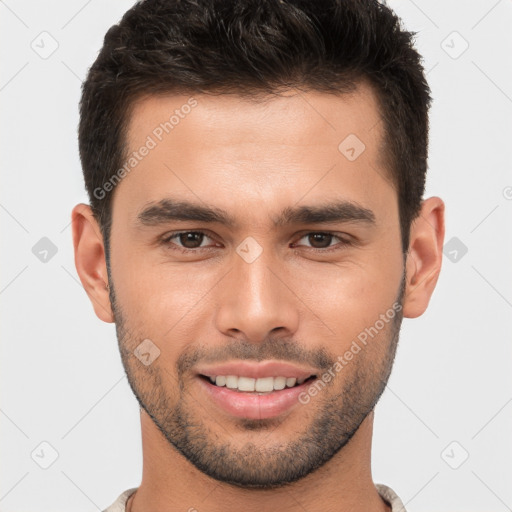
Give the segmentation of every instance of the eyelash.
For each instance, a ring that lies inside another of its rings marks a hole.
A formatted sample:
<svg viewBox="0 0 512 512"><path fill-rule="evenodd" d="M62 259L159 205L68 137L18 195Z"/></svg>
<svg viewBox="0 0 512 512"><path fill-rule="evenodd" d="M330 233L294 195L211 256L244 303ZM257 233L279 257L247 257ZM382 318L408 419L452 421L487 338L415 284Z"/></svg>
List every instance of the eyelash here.
<svg viewBox="0 0 512 512"><path fill-rule="evenodd" d="M190 230L188 231L181 231L168 234L162 238L161 243L172 250L176 250L182 253L196 253L212 249L212 247L202 247L191 249L180 247L170 242L181 235L190 233L201 234L213 239L208 233L200 230ZM338 247L338 244L332 247L322 248L306 247L311 251L325 254L336 251L341 250L346 246L352 245L351 241L344 239L332 232L320 231L315 231L311 232L308 232L301 236L300 240L310 235L319 234L331 236L340 240L341 247Z"/></svg>

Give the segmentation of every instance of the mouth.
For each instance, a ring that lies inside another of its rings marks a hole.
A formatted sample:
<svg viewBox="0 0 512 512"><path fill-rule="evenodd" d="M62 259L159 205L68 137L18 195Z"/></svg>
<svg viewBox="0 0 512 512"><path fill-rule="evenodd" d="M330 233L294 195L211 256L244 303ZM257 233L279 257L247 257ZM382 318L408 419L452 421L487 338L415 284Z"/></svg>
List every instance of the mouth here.
<svg viewBox="0 0 512 512"><path fill-rule="evenodd" d="M299 405L304 406L300 400L301 396L312 383L318 379L319 371L314 368L301 367L289 363L277 361L268 361L256 363L245 361L233 361L213 366L197 368L197 377L202 389L201 395L217 413L227 413L229 417L234 417L258 420L283 416L290 413Z"/></svg>
<svg viewBox="0 0 512 512"><path fill-rule="evenodd" d="M205 375L199 374L200 378L216 387L225 388L238 393L247 393L255 395L268 395L280 391L301 386L315 379L318 376L314 375L295 377L287 377L282 375L262 377L257 378L238 375Z"/></svg>
<svg viewBox="0 0 512 512"><path fill-rule="evenodd" d="M300 396L312 382L316 380L321 372L316 368L293 364L285 361L271 360L257 362L244 360L232 360L223 363L201 366L196 369L198 380L202 389L202 396L216 412L226 413L231 417L237 417L247 419L262 419L275 417L290 413L300 403Z"/></svg>

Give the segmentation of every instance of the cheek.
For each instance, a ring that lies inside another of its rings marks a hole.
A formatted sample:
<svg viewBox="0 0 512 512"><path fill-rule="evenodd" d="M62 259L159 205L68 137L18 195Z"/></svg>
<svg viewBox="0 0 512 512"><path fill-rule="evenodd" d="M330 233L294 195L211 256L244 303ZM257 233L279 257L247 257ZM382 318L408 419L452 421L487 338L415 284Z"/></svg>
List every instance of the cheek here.
<svg viewBox="0 0 512 512"><path fill-rule="evenodd" d="M111 265L112 277L115 285L116 297L124 310L129 311L131 318L152 318L157 319L163 314L170 316L178 315L187 301L187 295L194 294L197 287L192 275L178 266L166 263L160 249L131 242L128 234L119 228L112 239Z"/></svg>
<svg viewBox="0 0 512 512"><path fill-rule="evenodd" d="M132 252L129 258L112 259L112 276L114 280L117 304L121 308L127 329L136 334L137 340L150 339L160 350L159 361L168 368L173 368L177 358L185 349L190 340L200 340L200 330L208 320L206 307L208 292L218 280L218 276L212 276L210 272L200 272L191 265L188 269L154 261L149 263L147 255Z"/></svg>
<svg viewBox="0 0 512 512"><path fill-rule="evenodd" d="M375 256L362 263L358 262L348 262L338 265L327 265L319 268L318 272L314 273L314 280L309 273L300 279L297 273L296 283L302 282L299 288L295 288L299 297L310 307L312 312L319 317L328 328L330 333L337 341L341 349L348 344L367 328L374 325L380 318L380 314L393 313L393 306L397 297L401 281L402 267L399 257L394 260L384 255L380 257Z"/></svg>

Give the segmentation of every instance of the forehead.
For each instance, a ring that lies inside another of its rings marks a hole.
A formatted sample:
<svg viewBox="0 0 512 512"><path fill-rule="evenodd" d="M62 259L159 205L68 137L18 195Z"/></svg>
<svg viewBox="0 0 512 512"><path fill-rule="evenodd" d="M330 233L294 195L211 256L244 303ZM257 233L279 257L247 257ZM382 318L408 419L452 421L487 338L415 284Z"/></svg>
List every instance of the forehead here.
<svg viewBox="0 0 512 512"><path fill-rule="evenodd" d="M351 94L338 95L309 91L291 90L279 96L245 98L235 95L182 94L145 97L134 104L128 126L126 163L132 157L133 166L127 166L128 174L116 188L124 190L125 200L138 205L158 201L170 192L175 196L177 190L192 199L211 201L221 189L231 191L232 204L249 205L252 201L278 199L295 203L308 193L310 199L336 193L350 195L362 203L371 190L390 186L380 155L383 132L376 95L368 85L361 83ZM139 154L135 162L134 152Z"/></svg>
<svg viewBox="0 0 512 512"><path fill-rule="evenodd" d="M380 139L382 127L376 95L371 87L365 82L361 82L352 93L340 95L311 91L306 92L292 89L276 95L262 94L252 97L244 97L234 94L156 95L142 98L134 103L128 125L127 140L131 147L144 134L153 134L158 139L172 133L176 143L193 132L199 135L208 137L202 140L202 145L215 144L250 144L255 142L273 144L315 144L334 145L350 130L364 142L370 145Z"/></svg>

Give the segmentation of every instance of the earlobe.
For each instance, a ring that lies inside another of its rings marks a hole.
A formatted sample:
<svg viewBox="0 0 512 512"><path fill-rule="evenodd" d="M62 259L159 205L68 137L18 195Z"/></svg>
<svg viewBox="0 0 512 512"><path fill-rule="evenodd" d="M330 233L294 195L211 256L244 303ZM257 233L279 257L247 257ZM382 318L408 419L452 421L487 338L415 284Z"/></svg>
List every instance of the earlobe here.
<svg viewBox="0 0 512 512"><path fill-rule="evenodd" d="M423 201L420 214L411 225L409 250L406 263L406 274L407 280L405 294L403 302L403 317L414 318L423 314L427 308L429 301L437 282L441 268L442 260L442 249L445 235L444 214L445 207L443 201L436 196Z"/></svg>
<svg viewBox="0 0 512 512"><path fill-rule="evenodd" d="M108 288L108 277L106 265L103 238L97 222L89 205L79 204L72 209L72 227L75 261L75 265L80 279L98 317L102 320L109 323L114 322L114 316L111 307Z"/></svg>

